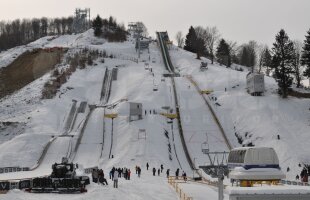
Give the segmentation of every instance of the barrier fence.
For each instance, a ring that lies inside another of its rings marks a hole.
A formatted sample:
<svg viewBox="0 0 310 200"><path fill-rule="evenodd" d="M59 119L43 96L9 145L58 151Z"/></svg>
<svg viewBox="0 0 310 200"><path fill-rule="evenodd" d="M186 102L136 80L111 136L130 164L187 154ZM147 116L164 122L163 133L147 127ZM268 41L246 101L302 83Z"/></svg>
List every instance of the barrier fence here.
<svg viewBox="0 0 310 200"><path fill-rule="evenodd" d="M8 173L15 172L24 171L28 171L31 169L28 167L3 167L5 168L0 168L0 173Z"/></svg>
<svg viewBox="0 0 310 200"><path fill-rule="evenodd" d="M193 198L188 196L187 194L183 192L183 190L177 185L180 183L185 183L185 181L181 181L184 179L180 177L180 179L176 179L176 177L170 176L168 178L168 183L174 188L178 195L180 199L181 200L193 200Z"/></svg>

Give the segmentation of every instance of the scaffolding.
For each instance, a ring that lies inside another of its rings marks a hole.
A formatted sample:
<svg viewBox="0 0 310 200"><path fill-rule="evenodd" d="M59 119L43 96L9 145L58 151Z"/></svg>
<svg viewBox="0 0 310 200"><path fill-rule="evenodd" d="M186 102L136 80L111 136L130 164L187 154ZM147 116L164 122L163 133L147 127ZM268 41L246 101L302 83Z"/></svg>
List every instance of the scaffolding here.
<svg viewBox="0 0 310 200"><path fill-rule="evenodd" d="M76 33L81 33L85 31L90 28L90 8L81 9L76 7L75 14L73 21L73 32Z"/></svg>

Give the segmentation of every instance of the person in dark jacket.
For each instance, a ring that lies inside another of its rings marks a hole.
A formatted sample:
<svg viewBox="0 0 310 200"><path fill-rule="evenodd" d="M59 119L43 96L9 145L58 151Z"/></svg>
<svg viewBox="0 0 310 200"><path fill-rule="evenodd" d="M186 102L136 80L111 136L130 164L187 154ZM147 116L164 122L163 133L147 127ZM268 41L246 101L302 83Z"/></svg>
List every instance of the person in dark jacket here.
<svg viewBox="0 0 310 200"><path fill-rule="evenodd" d="M176 179L178 179L179 173L179 169L178 167L175 173Z"/></svg>
<svg viewBox="0 0 310 200"><path fill-rule="evenodd" d="M98 170L97 169L93 169L92 174L92 178L94 183L97 183L98 181Z"/></svg>
<svg viewBox="0 0 310 200"><path fill-rule="evenodd" d="M149 166L148 161L146 165L147 169L148 171Z"/></svg>
<svg viewBox="0 0 310 200"><path fill-rule="evenodd" d="M142 168L138 167L138 175L139 179L141 175L141 169Z"/></svg>
<svg viewBox="0 0 310 200"><path fill-rule="evenodd" d="M168 179L169 176L170 170L171 169L167 169L166 174Z"/></svg>
<svg viewBox="0 0 310 200"><path fill-rule="evenodd" d="M182 176L185 182L187 181L187 176L185 172L183 170Z"/></svg>
<svg viewBox="0 0 310 200"><path fill-rule="evenodd" d="M157 169L153 168L153 176L155 176L156 170Z"/></svg>
<svg viewBox="0 0 310 200"><path fill-rule="evenodd" d="M160 176L160 169L158 169L158 176Z"/></svg>
<svg viewBox="0 0 310 200"><path fill-rule="evenodd" d="M161 164L161 174L163 170L164 169L163 164Z"/></svg>

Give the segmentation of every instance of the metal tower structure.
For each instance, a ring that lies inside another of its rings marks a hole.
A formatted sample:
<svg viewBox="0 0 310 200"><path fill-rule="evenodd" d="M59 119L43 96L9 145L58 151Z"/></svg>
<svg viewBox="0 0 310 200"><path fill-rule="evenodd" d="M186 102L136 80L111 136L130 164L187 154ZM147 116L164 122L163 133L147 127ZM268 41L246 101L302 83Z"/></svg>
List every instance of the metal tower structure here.
<svg viewBox="0 0 310 200"><path fill-rule="evenodd" d="M203 169L204 172L209 175L213 178L218 178L218 200L223 200L224 198L224 183L223 185L224 176L228 174L228 166L227 168L228 156L229 152L220 152L216 151L214 152L210 152L208 142L203 142L201 148L202 148L202 152L208 156L209 160L209 165L201 166L198 167L202 169Z"/></svg>
<svg viewBox="0 0 310 200"><path fill-rule="evenodd" d="M85 31L90 28L90 8L88 8L82 9L78 8L75 10L75 14L73 22L73 32L76 33L80 33Z"/></svg>
<svg viewBox="0 0 310 200"><path fill-rule="evenodd" d="M128 25L129 29L128 31L132 33L133 36L136 40L135 48L138 53L138 58L140 58L141 50L148 49L148 53L149 51L149 46L150 40L144 36L146 35L142 34L145 32L145 28L142 22L129 22Z"/></svg>

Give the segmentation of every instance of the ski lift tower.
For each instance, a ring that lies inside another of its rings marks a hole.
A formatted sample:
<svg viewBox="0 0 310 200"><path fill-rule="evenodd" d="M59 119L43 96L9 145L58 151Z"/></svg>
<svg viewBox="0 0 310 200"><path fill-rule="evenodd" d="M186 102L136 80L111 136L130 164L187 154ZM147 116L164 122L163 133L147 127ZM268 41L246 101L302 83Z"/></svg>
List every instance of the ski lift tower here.
<svg viewBox="0 0 310 200"><path fill-rule="evenodd" d="M138 53L138 58L140 58L141 52L141 50L146 49L150 50L149 49L149 45L150 41L148 40L144 40L142 39L146 37L141 34L145 31L144 30L143 23L141 22L131 22L128 24L129 30L129 32L132 32L133 36L136 40L135 48Z"/></svg>
<svg viewBox="0 0 310 200"><path fill-rule="evenodd" d="M75 15L73 21L73 32L76 33L80 33L87 30L89 27L90 29L90 8L87 8L83 9L77 8L75 11Z"/></svg>
<svg viewBox="0 0 310 200"><path fill-rule="evenodd" d="M230 152L221 152L217 151L213 152L210 152L209 146L207 142L203 142L201 146L202 152L208 156L210 162L209 165L201 166L199 166L205 173L209 175L213 178L218 178L218 200L223 200L224 198L224 193L223 195L224 189L224 183L223 185L224 176L228 174L228 168L227 163L228 153Z"/></svg>

